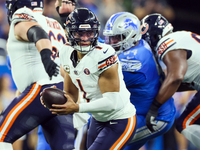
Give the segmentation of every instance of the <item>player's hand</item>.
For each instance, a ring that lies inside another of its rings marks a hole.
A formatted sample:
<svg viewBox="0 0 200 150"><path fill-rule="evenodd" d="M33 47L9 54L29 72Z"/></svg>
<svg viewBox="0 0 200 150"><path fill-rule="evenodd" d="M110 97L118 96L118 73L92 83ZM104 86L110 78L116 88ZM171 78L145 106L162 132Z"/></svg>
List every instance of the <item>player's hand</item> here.
<svg viewBox="0 0 200 150"><path fill-rule="evenodd" d="M45 70L49 76L51 80L52 76L57 76L59 74L59 70L60 68L51 58L51 54L52 54L51 50L47 49L43 49L40 53L43 65L44 65Z"/></svg>
<svg viewBox="0 0 200 150"><path fill-rule="evenodd" d="M42 91L40 94L40 97L41 95L40 100L41 104L46 108L47 108L45 104L44 103L42 96Z"/></svg>
<svg viewBox="0 0 200 150"><path fill-rule="evenodd" d="M44 66L46 71L50 78L51 80L52 76L57 76L59 73L59 69L60 67L52 60L50 61Z"/></svg>
<svg viewBox="0 0 200 150"><path fill-rule="evenodd" d="M79 105L75 103L69 95L65 94L64 96L67 98L67 102L66 103L61 105L54 104L51 106L55 108L49 109L52 113L53 114L62 115L66 115L71 114L75 112L78 112L79 110Z"/></svg>
<svg viewBox="0 0 200 150"><path fill-rule="evenodd" d="M146 116L146 125L151 132L154 132L155 131L153 127L155 124L156 126L156 122L155 119L158 115L158 111L159 107L163 104L158 103L156 100L154 100L151 105L149 110Z"/></svg>
<svg viewBox="0 0 200 150"><path fill-rule="evenodd" d="M76 0L62 0L61 6L60 4L59 4L61 0L56 0L55 5L56 9L59 14L60 16L60 14L71 13L75 8L76 2L77 4Z"/></svg>

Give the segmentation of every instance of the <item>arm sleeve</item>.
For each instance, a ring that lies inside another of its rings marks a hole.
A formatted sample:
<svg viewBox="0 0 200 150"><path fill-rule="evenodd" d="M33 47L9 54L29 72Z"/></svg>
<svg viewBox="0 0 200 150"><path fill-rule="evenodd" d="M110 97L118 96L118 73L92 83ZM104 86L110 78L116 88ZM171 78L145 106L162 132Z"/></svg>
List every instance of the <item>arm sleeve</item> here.
<svg viewBox="0 0 200 150"><path fill-rule="evenodd" d="M79 112L84 113L90 113L112 111L120 109L123 107L122 99L119 93L120 92L107 92L103 94L103 97L96 100L92 101L88 103L83 103L79 104Z"/></svg>

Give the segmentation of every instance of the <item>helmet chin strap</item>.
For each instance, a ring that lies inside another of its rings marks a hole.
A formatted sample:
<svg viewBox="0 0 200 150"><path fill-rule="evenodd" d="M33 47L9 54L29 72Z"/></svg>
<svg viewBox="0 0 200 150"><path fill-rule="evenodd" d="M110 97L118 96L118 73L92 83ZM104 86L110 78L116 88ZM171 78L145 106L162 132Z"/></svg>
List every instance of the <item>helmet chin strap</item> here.
<svg viewBox="0 0 200 150"><path fill-rule="evenodd" d="M84 47L80 45L76 45L75 47L74 45L75 50L79 51L81 54L86 54L90 51L94 49L94 46L92 49L92 45L90 45L86 47Z"/></svg>

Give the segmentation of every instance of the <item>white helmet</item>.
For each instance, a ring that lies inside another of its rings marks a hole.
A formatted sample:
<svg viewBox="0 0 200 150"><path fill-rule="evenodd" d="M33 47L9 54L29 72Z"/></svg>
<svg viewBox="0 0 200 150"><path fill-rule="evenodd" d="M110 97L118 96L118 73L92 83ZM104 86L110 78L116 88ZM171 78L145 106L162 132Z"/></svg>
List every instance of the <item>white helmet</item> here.
<svg viewBox="0 0 200 150"><path fill-rule="evenodd" d="M117 13L111 16L107 22L104 29L103 34L105 37L105 42L106 44L110 44L116 51L120 51L126 50L134 46L135 46L136 42L140 40L141 38L140 22L138 18L134 15L132 13L126 12L119 12L121 13ZM112 40L117 42L115 42L113 43Z"/></svg>

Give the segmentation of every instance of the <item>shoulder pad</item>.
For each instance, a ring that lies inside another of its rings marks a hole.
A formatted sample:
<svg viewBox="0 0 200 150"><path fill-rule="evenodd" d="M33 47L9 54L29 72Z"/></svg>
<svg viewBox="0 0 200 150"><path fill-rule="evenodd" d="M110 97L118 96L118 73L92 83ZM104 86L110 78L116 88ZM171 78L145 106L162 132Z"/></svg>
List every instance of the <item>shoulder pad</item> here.
<svg viewBox="0 0 200 150"><path fill-rule="evenodd" d="M21 8L16 11L13 15L12 19L12 23L16 24L17 22L26 21L35 21L36 22L35 18L34 17L34 13L31 9L24 7L25 8Z"/></svg>

